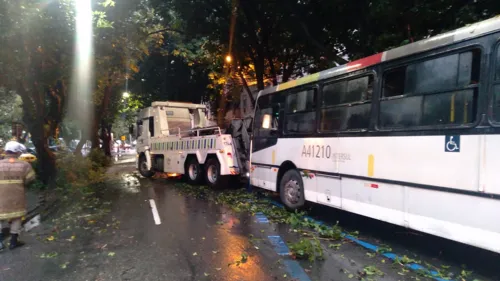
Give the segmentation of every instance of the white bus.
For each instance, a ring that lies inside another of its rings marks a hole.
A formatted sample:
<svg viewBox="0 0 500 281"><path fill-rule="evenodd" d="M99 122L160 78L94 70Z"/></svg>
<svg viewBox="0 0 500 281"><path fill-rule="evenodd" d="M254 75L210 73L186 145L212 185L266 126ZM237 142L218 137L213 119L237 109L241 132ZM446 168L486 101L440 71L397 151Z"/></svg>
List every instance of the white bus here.
<svg viewBox="0 0 500 281"><path fill-rule="evenodd" d="M283 203L290 209L300 208L307 201L318 203L500 253L500 16L473 25L394 49L292 81L261 91L258 96L253 130L250 181L253 186L279 192Z"/></svg>

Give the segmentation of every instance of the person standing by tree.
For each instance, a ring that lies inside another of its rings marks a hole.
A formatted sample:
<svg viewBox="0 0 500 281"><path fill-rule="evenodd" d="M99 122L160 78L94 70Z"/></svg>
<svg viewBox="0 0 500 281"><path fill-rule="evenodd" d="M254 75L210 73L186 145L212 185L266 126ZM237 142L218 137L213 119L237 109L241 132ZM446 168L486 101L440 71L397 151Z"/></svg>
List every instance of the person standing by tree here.
<svg viewBox="0 0 500 281"><path fill-rule="evenodd" d="M9 249L13 249L24 245L24 243L18 240L22 225L22 218L26 213L25 186L35 179L35 174L30 164L26 162L17 159L26 147L15 141L10 141L5 146L6 159L0 160L0 230L7 226L9 221L11 222L10 231L11 237ZM0 232L0 252L5 248L3 242L3 232Z"/></svg>

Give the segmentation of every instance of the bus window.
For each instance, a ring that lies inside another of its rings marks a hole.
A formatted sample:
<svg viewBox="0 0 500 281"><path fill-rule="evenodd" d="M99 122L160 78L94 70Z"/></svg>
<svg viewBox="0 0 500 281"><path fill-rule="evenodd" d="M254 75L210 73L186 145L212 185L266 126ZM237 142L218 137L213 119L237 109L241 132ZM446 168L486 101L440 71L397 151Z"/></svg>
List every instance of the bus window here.
<svg viewBox="0 0 500 281"><path fill-rule="evenodd" d="M384 81L384 87L383 89L384 97L390 97L402 95L404 94L404 90L406 71L406 65L405 67L401 67L390 71L386 74Z"/></svg>
<svg viewBox="0 0 500 281"><path fill-rule="evenodd" d="M493 102L492 106L493 112L492 111L493 116L493 120L500 122L500 45L497 45L496 57L495 66L495 79L493 89Z"/></svg>
<svg viewBox="0 0 500 281"><path fill-rule="evenodd" d="M500 122L500 82L497 82L496 85L493 86L493 103L492 105L493 109L493 120Z"/></svg>
<svg viewBox="0 0 500 281"><path fill-rule="evenodd" d="M287 103L287 113L293 113L297 112L314 110L315 100L315 90L311 89L312 90L307 90L296 93L289 94L286 99Z"/></svg>
<svg viewBox="0 0 500 281"><path fill-rule="evenodd" d="M379 123L381 127L392 128L403 128L424 126L448 125L453 124L460 125L473 123L476 116L477 95L480 65L480 50L472 50L418 62L389 71L384 76L383 94L381 98Z"/></svg>
<svg viewBox="0 0 500 281"><path fill-rule="evenodd" d="M255 113L254 120L254 135L258 137L267 137L271 136L271 132L279 130L278 129L279 122L280 104L278 103L271 103L270 96L264 96L257 101L257 109Z"/></svg>
<svg viewBox="0 0 500 281"><path fill-rule="evenodd" d="M426 93L449 89L453 89L457 83L457 74L459 58L459 53L447 56L421 62L409 65L406 70L406 79L404 85L404 94L409 94Z"/></svg>
<svg viewBox="0 0 500 281"><path fill-rule="evenodd" d="M363 77L350 80L347 81L347 89L342 103L352 103L362 101L363 98L368 89L369 82L369 78L370 77L367 76Z"/></svg>
<svg viewBox="0 0 500 281"><path fill-rule="evenodd" d="M500 81L500 45L498 45L496 55L496 64L495 79L497 82Z"/></svg>
<svg viewBox="0 0 500 281"><path fill-rule="evenodd" d="M343 93L345 93L347 87L347 83L344 81L340 81L342 82L338 82L325 85L323 88L322 106L327 106L341 104L342 102L342 97Z"/></svg>
<svg viewBox="0 0 500 281"><path fill-rule="evenodd" d="M315 108L316 92L315 88L294 93L289 94L286 98L286 106L285 129L287 133L311 133L315 131L316 123L316 113Z"/></svg>
<svg viewBox="0 0 500 281"><path fill-rule="evenodd" d="M368 128L370 121L371 101L373 90L373 76L366 76L362 77L346 80L323 86L323 93L320 126L320 130L324 132L337 131L357 130Z"/></svg>

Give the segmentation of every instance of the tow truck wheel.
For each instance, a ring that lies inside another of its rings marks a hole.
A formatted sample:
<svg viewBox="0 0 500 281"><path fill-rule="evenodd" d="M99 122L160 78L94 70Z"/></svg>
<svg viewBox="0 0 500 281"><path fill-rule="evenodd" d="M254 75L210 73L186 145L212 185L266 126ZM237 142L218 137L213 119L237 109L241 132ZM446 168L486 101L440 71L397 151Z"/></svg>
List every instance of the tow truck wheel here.
<svg viewBox="0 0 500 281"><path fill-rule="evenodd" d="M145 156L143 155L141 155L139 159L139 171L141 175L147 178L149 178L153 176L154 175L154 171L150 170L147 169L147 161Z"/></svg>
<svg viewBox="0 0 500 281"><path fill-rule="evenodd" d="M215 158L211 158L206 161L205 168L205 176L207 184L211 187L218 187L222 186L227 178L226 176L221 176L220 171L220 165L217 159Z"/></svg>
<svg viewBox="0 0 500 281"><path fill-rule="evenodd" d="M302 179L300 172L295 169L292 169L285 172L280 182L280 196L281 200L287 209L293 211L301 208L305 205L304 187Z"/></svg>
<svg viewBox="0 0 500 281"><path fill-rule="evenodd" d="M200 183L203 177L203 174L202 169L197 160L195 157L191 157L187 162L185 168L185 173L187 181L191 184L196 184Z"/></svg>

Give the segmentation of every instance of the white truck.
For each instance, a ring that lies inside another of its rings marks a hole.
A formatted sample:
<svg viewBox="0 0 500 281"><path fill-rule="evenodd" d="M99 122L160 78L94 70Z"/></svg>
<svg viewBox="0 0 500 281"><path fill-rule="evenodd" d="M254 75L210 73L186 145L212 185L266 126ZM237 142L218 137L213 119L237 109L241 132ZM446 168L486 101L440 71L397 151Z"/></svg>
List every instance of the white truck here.
<svg viewBox="0 0 500 281"><path fill-rule="evenodd" d="M206 127L206 105L177 102L153 102L151 106L140 111L133 131L137 139L137 167L141 175L145 177L151 177L157 172L165 173L169 176L184 175L189 183L200 183L204 181L211 186L217 186L222 185L232 178L240 178L248 175L248 164L249 139L247 130L241 128L248 127L250 120L234 120L229 129L223 132L218 126Z"/></svg>

